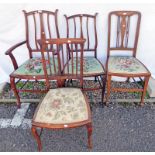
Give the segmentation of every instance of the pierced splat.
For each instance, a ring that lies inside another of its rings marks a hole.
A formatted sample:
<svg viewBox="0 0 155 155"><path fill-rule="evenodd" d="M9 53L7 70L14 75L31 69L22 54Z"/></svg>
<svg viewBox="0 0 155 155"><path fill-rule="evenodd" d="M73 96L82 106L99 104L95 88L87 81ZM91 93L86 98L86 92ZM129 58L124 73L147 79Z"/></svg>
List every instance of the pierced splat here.
<svg viewBox="0 0 155 155"><path fill-rule="evenodd" d="M117 24L117 30L116 47L127 48L128 44L129 33L130 25L130 16L125 16L125 15L121 17L119 16L118 15Z"/></svg>
<svg viewBox="0 0 155 155"><path fill-rule="evenodd" d="M108 37L108 56L109 56L111 51L119 51L117 50L131 51L133 56L137 55L136 54L137 45L139 33L140 23L141 17L141 13L137 11L114 11L109 14L109 18ZM112 23L116 23L114 27L112 24ZM132 29L131 27L132 25ZM114 39L111 39L112 38Z"/></svg>

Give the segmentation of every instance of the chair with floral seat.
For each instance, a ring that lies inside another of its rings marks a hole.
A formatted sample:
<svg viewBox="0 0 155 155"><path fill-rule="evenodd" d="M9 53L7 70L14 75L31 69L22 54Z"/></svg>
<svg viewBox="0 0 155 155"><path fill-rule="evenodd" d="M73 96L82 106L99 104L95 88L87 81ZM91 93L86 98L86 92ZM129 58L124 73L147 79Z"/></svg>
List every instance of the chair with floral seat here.
<svg viewBox="0 0 155 155"><path fill-rule="evenodd" d="M80 88L70 88L62 87L63 88L50 89L45 96L38 106L35 112L34 116L32 120L32 126L31 130L37 142L38 146L38 150L41 151L42 147L40 136L42 136L38 134L37 128L41 128L41 133L43 129L66 129L79 127L86 126L88 131L88 145L90 149L92 146L91 138L92 132L92 128L91 113L88 101L86 97L81 90L83 84L83 80L82 76L83 72L83 45L85 41L84 39L76 39L72 38L64 39L66 38L56 39L52 39L44 40L42 36L43 41L42 42L42 52L43 66L45 78L48 86L50 81L53 76L51 71L48 71L48 66L53 58L55 54L50 54L46 51L46 47L50 45L54 46L58 52L57 57L58 55L58 60L61 64L60 69L62 74L57 76L58 80L71 79L76 79L80 80ZM73 46L79 46L79 51L73 54ZM71 58L74 57L75 61L70 61L69 56L69 52L71 52ZM79 69L77 72L74 70L74 66L78 67Z"/></svg>
<svg viewBox="0 0 155 155"><path fill-rule="evenodd" d="M77 38L82 37L80 38L85 38L86 40L84 47L84 52L83 67L84 73L83 71L83 76L85 79L93 77L95 77L95 81L98 81L99 85L100 86L94 87L88 87L84 85L83 91L93 91L97 90L102 89L102 101L103 101L105 89L106 82L105 77L105 72L103 64L100 61L97 57L97 50L98 42L97 33L96 22L97 14L99 13L95 13L95 15L87 14L75 14L70 16L64 15L66 20L67 30L67 37L69 38L74 37L72 38Z"/></svg>
<svg viewBox="0 0 155 155"><path fill-rule="evenodd" d="M26 34L26 40L22 42L15 45L9 49L7 50L6 55L9 55L12 61L14 67L14 71L10 74L10 79L11 87L17 99L17 106L20 107L21 102L19 92L43 93L47 92L47 88L45 87L44 89L37 86L39 85L39 81L44 79L44 74L42 66L41 50L41 46L38 40L41 39L41 21L43 21L43 26L45 30L46 28L45 35L46 33L46 38L59 38L59 33L57 19L57 14L58 10L55 11L55 12L43 10L37 10L35 11L31 11L29 12L23 11L25 16ZM25 44L29 52L29 59L25 62L22 65L18 66L17 61L13 53L17 50L15 49L20 47ZM31 89L25 88L29 81L34 81L32 82L36 84L36 86L32 86ZM17 87L20 81L24 82L23 83L22 86L20 83L20 87ZM49 48L45 50L50 50L54 47L47 47ZM35 89L32 87L38 87ZM53 68L52 65L51 63L51 67ZM59 64L54 64L57 65Z"/></svg>
<svg viewBox="0 0 155 155"><path fill-rule="evenodd" d="M108 24L108 46L107 61L106 65L107 79L107 88L106 103L107 105L110 94L110 91L119 92L140 92L142 93L141 100L141 105L145 104L144 103L144 99L149 79L151 75L149 71L146 67L142 62L136 58L136 54L138 41L140 26L141 17L141 13L137 11L114 11L109 13ZM143 83L143 87L141 88L137 87L137 85L133 88L111 88L111 84L112 78L113 76L118 77L123 77L127 79L127 82L130 82L130 80L133 80L133 82L137 83L136 78L137 78ZM119 54L114 54L114 52L119 52Z"/></svg>

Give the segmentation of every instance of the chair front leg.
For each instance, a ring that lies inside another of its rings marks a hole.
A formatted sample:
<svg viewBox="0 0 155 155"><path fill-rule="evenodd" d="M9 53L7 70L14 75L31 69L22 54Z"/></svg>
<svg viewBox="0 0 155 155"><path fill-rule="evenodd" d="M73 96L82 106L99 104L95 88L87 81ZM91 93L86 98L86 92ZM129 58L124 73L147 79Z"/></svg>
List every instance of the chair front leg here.
<svg viewBox="0 0 155 155"><path fill-rule="evenodd" d="M111 89L111 75L107 75L107 89L106 102L106 106L108 106L108 103Z"/></svg>
<svg viewBox="0 0 155 155"><path fill-rule="evenodd" d="M107 81L106 75L103 75L103 78L102 85L103 83L102 92L101 96L102 94L101 98L101 102L104 103L104 99L106 86L106 79Z"/></svg>
<svg viewBox="0 0 155 155"><path fill-rule="evenodd" d="M65 87L65 80L61 79L58 79L57 81L57 85L59 88L64 87Z"/></svg>
<svg viewBox="0 0 155 155"><path fill-rule="evenodd" d="M127 77L126 82L129 82L130 81L130 77Z"/></svg>
<svg viewBox="0 0 155 155"><path fill-rule="evenodd" d="M143 106L144 106L144 98L146 94L148 84L150 76L148 76L144 78L144 85L142 94L141 99L140 105Z"/></svg>
<svg viewBox="0 0 155 155"><path fill-rule="evenodd" d="M94 82L97 82L97 77L95 75Z"/></svg>
<svg viewBox="0 0 155 155"><path fill-rule="evenodd" d="M90 123L86 125L87 127L88 141L88 146L91 150L92 146L92 124Z"/></svg>
<svg viewBox="0 0 155 155"><path fill-rule="evenodd" d="M38 135L36 127L32 126L31 130L32 132L32 134L36 140L38 145L38 150L41 151L42 150L42 146L40 138L40 136Z"/></svg>
<svg viewBox="0 0 155 155"><path fill-rule="evenodd" d="M16 87L15 78L14 77L10 77L10 79L11 89L12 89L17 100L17 106L19 109L21 105L20 98L19 94Z"/></svg>

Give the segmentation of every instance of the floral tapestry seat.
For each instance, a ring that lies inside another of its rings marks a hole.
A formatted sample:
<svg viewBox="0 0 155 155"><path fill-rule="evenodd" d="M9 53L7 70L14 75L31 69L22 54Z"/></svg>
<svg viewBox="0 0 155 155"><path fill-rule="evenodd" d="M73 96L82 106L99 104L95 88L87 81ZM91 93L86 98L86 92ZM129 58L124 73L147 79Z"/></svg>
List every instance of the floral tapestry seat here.
<svg viewBox="0 0 155 155"><path fill-rule="evenodd" d="M133 74L138 74L142 73L143 74L148 73L148 71L144 65L137 59L135 57L127 56L111 56L109 57L108 66L108 72L114 73Z"/></svg>
<svg viewBox="0 0 155 155"><path fill-rule="evenodd" d="M12 73L15 75L26 75L35 76L44 75L44 72L41 58L32 58L28 60L20 66L19 67L19 68ZM50 72L50 66L51 68L52 73L55 73L54 65L53 64L53 60L51 60L50 65L47 65L47 70L49 74ZM58 63L56 58L55 61L55 66L58 66ZM58 67L56 67L56 72L58 71Z"/></svg>
<svg viewBox="0 0 155 155"><path fill-rule="evenodd" d="M57 124L59 124L74 123L83 121L88 120L88 109L87 104L85 100L85 98L81 90L77 88L59 88L57 89L52 89L48 91L48 92L41 103L39 104L34 116L33 121L33 122L38 123Z"/></svg>
<svg viewBox="0 0 155 155"><path fill-rule="evenodd" d="M84 57L83 60L83 75L86 76L96 75L100 75L104 74L104 70L102 65L96 58L92 57ZM78 74L80 70L80 59L78 59L79 63L78 61L78 67L76 67L76 58L73 59L74 69L74 73L76 73L76 68L78 68ZM70 60L68 64L69 64L69 70L67 66L66 67L64 71L66 73L68 73L68 71L71 75L72 73L72 65L71 67L72 63L71 64L72 60Z"/></svg>

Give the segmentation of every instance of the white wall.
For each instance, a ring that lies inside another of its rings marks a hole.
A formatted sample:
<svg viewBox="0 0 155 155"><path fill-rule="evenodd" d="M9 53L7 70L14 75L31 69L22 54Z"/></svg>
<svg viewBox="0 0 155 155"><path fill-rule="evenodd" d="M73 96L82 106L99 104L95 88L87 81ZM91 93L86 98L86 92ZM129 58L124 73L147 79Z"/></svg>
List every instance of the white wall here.
<svg viewBox="0 0 155 155"><path fill-rule="evenodd" d="M93 3L89 4L80 3L74 4L76 3L65 4L61 3L57 4L31 4L1 4L0 7L0 83L9 80L9 74L14 70L11 62L8 56L4 55L5 51L13 45L25 39L25 25L24 16L22 10L24 9L28 11L35 10L39 9L40 10L44 9L54 11L55 9L59 9L58 16L58 23L61 37L65 37L66 33L65 20L63 16L65 14L70 15L78 13L84 13L93 14L97 11L99 13L97 19L98 43L98 57L104 64L106 56L107 48L107 19L109 11L118 10L137 10L142 13L142 17L140 33L137 52L137 56L148 68L151 72L155 78L155 4L97 4ZM16 54L19 65L20 64L25 61L28 57L28 53L25 46L17 50Z"/></svg>

